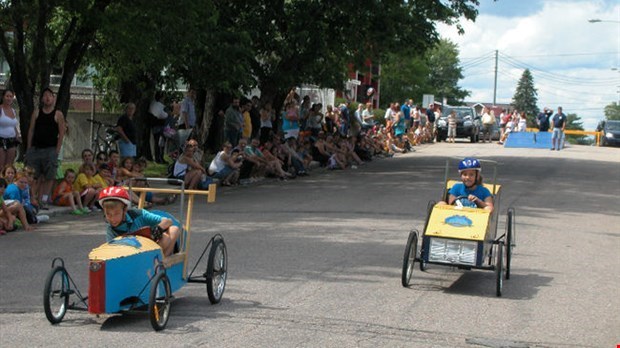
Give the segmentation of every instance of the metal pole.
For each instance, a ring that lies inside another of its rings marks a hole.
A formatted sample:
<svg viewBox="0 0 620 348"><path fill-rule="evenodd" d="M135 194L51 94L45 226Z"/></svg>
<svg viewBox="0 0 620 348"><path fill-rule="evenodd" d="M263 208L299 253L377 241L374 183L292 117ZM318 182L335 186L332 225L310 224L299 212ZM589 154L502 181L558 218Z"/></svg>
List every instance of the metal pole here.
<svg viewBox="0 0 620 348"><path fill-rule="evenodd" d="M496 104L497 83L498 64L498 50L495 50L495 66L494 83L493 102L494 107Z"/></svg>

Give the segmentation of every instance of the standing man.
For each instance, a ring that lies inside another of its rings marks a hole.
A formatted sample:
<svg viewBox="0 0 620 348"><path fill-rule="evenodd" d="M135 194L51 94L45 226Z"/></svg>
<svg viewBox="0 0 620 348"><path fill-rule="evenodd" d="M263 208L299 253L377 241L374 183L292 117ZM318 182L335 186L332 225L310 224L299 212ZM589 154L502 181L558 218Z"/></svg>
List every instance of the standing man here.
<svg viewBox="0 0 620 348"><path fill-rule="evenodd" d="M552 122L553 122L552 145L551 150L555 150L560 151L562 146L562 142L567 121L567 117L562 113L562 107L558 107L557 112L553 117Z"/></svg>
<svg viewBox="0 0 620 348"><path fill-rule="evenodd" d="M42 90L41 103L41 107L32 114L29 127L27 141L26 164L34 168L36 181L33 188L33 195L41 205L48 203L50 191L56 175L58 163L57 159L60 152L66 129L65 119L63 113L55 108L56 99L53 91L49 87Z"/></svg>
<svg viewBox="0 0 620 348"><path fill-rule="evenodd" d="M185 98L183 100L181 104L181 114L179 119L178 128L180 131L178 132L179 136L179 144L182 145L186 143L186 141L195 125L196 121L195 105L194 104L196 96L196 90L190 87Z"/></svg>
<svg viewBox="0 0 620 348"><path fill-rule="evenodd" d="M431 142L434 142L435 132L434 132L435 112L435 107L434 103L430 103L426 111L428 126L428 128L431 134Z"/></svg>
<svg viewBox="0 0 620 348"><path fill-rule="evenodd" d="M543 111L544 112L539 113L537 117L537 124L539 128L539 132L548 132L549 128L549 119L553 111L546 107L545 107Z"/></svg>
<svg viewBox="0 0 620 348"><path fill-rule="evenodd" d="M401 112L404 117L405 126L405 130L408 131L411 126L411 108L413 101L412 99L408 99L402 106L401 108Z"/></svg>
<svg viewBox="0 0 620 348"><path fill-rule="evenodd" d="M165 107L161 101L163 98L163 92L157 91L155 94L154 100L150 103L149 110L149 117L152 126L151 129L154 138L155 162L161 164L165 163L163 155L164 155L164 140L162 140L164 127L168 118L168 114L164 111Z"/></svg>
<svg viewBox="0 0 620 348"><path fill-rule="evenodd" d="M242 113L240 109L240 101L239 97L233 97L231 105L227 109L224 116L225 120L224 124L225 130L226 140L231 143L232 147L236 147L238 143L241 136L242 128L244 122Z"/></svg>

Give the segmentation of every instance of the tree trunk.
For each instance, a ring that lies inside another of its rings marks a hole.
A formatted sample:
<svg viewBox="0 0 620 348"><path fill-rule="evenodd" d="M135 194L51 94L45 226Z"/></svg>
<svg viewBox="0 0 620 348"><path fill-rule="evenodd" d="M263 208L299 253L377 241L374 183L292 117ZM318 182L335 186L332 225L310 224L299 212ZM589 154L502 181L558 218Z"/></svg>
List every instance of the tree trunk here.
<svg viewBox="0 0 620 348"><path fill-rule="evenodd" d="M198 143L202 145L203 153L202 163L206 163L207 147L208 139L210 134L211 126L213 122L214 116L214 112L213 108L215 100L215 95L213 91L209 89L202 93L203 98L197 98L197 101L202 100L203 102L199 105L201 105L202 113L200 118L201 122L197 124L196 131L196 136Z"/></svg>

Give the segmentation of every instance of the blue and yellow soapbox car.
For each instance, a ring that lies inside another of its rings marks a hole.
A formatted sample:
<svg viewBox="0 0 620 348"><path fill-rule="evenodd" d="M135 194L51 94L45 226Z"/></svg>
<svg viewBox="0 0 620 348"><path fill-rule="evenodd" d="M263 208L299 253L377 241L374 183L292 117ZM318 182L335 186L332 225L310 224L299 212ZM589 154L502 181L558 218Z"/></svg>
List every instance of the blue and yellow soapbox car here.
<svg viewBox="0 0 620 348"><path fill-rule="evenodd" d="M515 212L514 208L508 208L504 233L498 236L497 232L501 193L501 186L496 184L497 165L493 165L493 183L484 185L492 193L494 209L491 211L479 208L472 208L456 205L438 204L434 201L428 202L427 213L423 234L415 229L410 231L404 253L401 282L404 287L409 287L415 262L419 263L420 270L424 272L429 264L449 266L467 270L475 269L496 271L496 296L502 296L503 279L510 279L510 274L512 251L516 244L515 239L516 231ZM447 202L449 189L459 181L447 179L450 167L447 161L444 179L443 201ZM456 202L467 197L457 197Z"/></svg>
<svg viewBox="0 0 620 348"><path fill-rule="evenodd" d="M165 329L169 316L172 294L188 283L205 283L210 303L215 304L220 301L224 292L227 278L227 250L223 237L218 234L211 238L205 247L195 265L188 274L188 261L190 246L192 209L196 195L206 195L208 204L215 201L216 185L210 185L207 191L163 188L129 187L130 192L134 192L139 198L138 208L142 208L145 204L147 192L179 195L180 201L179 217L186 217L181 223L184 227L173 254L165 257L159 245L150 238L150 230L143 229L134 234L120 236L93 249L89 255L88 295L83 296L65 268L62 258L55 258L52 262L52 268L46 280L44 290L44 309L47 319L53 324L60 323L68 309L87 311L93 314L112 314L147 308L152 327L157 331ZM194 274L208 250L207 265ZM170 179L147 179L147 182L170 181ZM187 195L187 209L184 215L185 200Z"/></svg>

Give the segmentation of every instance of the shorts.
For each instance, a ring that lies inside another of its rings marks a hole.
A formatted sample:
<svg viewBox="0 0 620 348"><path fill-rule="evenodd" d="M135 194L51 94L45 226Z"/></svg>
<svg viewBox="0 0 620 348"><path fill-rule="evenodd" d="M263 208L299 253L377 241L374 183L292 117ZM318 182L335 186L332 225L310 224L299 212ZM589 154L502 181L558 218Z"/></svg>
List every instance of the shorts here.
<svg viewBox="0 0 620 348"><path fill-rule="evenodd" d="M284 139L289 139L287 138L293 137L296 139L298 138L299 134L299 129L287 129L289 130L284 130Z"/></svg>
<svg viewBox="0 0 620 348"><path fill-rule="evenodd" d="M48 180L55 180L58 166L58 155L55 147L39 148L30 147L26 154L26 164L34 169L36 178L42 177Z"/></svg>
<svg viewBox="0 0 620 348"><path fill-rule="evenodd" d="M120 156L123 157L136 157L136 149L137 151L136 145L130 142L126 142L123 140L119 140L118 143Z"/></svg>
<svg viewBox="0 0 620 348"><path fill-rule="evenodd" d="M66 195L66 193L62 193L55 197L54 197L52 201L54 205L59 206L70 206L72 197L70 195Z"/></svg>
<svg viewBox="0 0 620 348"><path fill-rule="evenodd" d="M17 145L21 143L15 138L0 138L0 148L1 148L6 151L17 146Z"/></svg>
<svg viewBox="0 0 620 348"><path fill-rule="evenodd" d="M229 176L233 171L232 167L226 166L223 169L218 172L214 173L213 176L214 177L218 179L222 179L222 180Z"/></svg>

